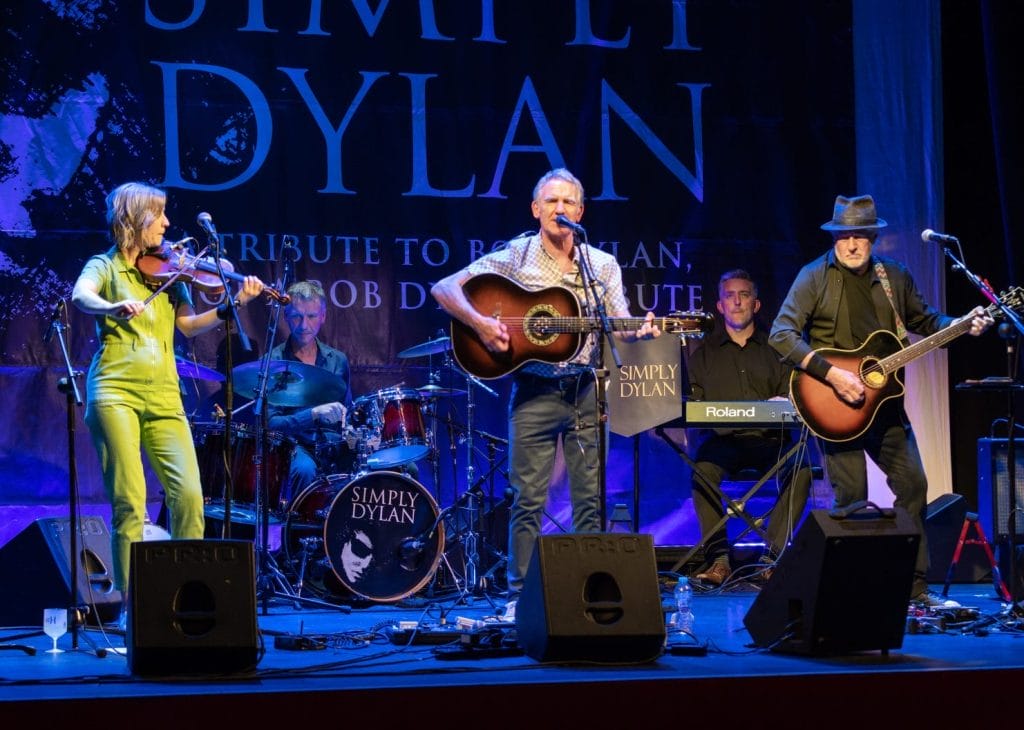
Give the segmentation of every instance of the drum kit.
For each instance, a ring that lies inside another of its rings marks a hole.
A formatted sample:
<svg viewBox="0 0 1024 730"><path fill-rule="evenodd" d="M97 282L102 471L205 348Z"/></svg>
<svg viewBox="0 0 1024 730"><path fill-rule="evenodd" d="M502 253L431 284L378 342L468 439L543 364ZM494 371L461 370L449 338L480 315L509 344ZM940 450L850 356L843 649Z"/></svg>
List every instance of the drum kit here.
<svg viewBox="0 0 1024 730"><path fill-rule="evenodd" d="M444 511L433 494L416 479L414 463L430 456L435 485L439 484L437 449L438 400L467 395L471 418L473 381L496 396L495 392L466 373L467 389L441 387L432 371L429 383L417 389L394 385L354 398L344 429L323 430L310 451L318 466L318 477L295 495L289 494L289 473L296 440L286 434L264 430L261 462L255 429L247 424L231 423L232 521L256 526L262 514L280 527L279 566L296 598L308 596L334 604L357 600L386 603L403 600L435 584L442 560L463 594L482 590L475 523L461 524L452 520L457 511L476 515L482 496L470 465L467 471L469 490ZM273 406L302 408L344 399L344 387L334 373L296 361L273 360L266 364L266 402ZM226 508L221 496L225 480L225 424L221 419L192 424L208 518L224 521ZM256 398L261 364L260 360L231 369L235 393L248 398ZM450 338L441 336L397 353L402 360L443 354L447 366L452 367ZM177 367L180 377L224 381L219 372L180 358ZM445 552L457 547L464 577L460 581ZM338 456L341 451L356 456L347 461Z"/></svg>

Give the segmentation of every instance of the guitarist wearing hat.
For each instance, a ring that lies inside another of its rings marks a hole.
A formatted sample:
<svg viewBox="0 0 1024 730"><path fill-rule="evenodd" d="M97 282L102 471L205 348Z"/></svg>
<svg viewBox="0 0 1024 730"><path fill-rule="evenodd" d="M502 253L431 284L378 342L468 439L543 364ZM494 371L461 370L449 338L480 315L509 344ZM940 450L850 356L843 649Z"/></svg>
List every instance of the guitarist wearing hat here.
<svg viewBox="0 0 1024 730"><path fill-rule="evenodd" d="M813 432L821 437L827 472L834 491L834 504L838 509L868 498L865 453L884 471L897 506L907 510L921 534L910 601L927 606L950 605L927 589L928 550L923 526L928 484L912 428L903 405L903 389L895 370L910 360L908 331L942 344L962 332L980 336L994 321L982 306L956 320L927 304L906 267L894 260L871 254L878 232L888 224L878 216L872 196L836 197L833 218L820 227L832 236L833 248L801 269L778 313L771 330L770 342L785 362L797 368L791 381L791 395L798 411Z"/></svg>
<svg viewBox="0 0 1024 730"><path fill-rule="evenodd" d="M576 532L601 531L599 482L598 421L594 375L600 341L596 334L590 333L577 351L568 353L563 362L529 362L515 373L509 409L510 482L516 493L511 510L509 542L507 621L515 618L515 607L541 524L554 467L557 443L562 441L573 506L573 527ZM473 332L483 353L511 354L515 340L510 322L503 320L501 308L511 304L506 294L499 294L487 312L477 311L463 289L471 279L499 275L531 291L553 286L568 288L581 303L589 301L580 276L580 256L588 258L609 318L628 318L620 267L613 256L588 245L575 243L574 231L583 213L583 186L567 169L559 168L542 175L533 192L532 212L541 230L516 237L499 250L482 257L433 285L432 294L440 305L461 326ZM617 333L625 340L656 337L661 333L649 312L646 319L635 320L631 330ZM540 329L530 332L530 337L542 343L549 333Z"/></svg>

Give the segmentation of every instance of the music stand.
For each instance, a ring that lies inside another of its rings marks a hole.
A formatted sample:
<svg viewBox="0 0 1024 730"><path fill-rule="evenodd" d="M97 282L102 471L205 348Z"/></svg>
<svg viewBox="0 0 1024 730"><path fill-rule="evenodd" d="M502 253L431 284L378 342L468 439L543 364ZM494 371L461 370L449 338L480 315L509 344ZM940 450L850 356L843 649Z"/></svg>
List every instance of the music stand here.
<svg viewBox="0 0 1024 730"><path fill-rule="evenodd" d="M679 420L682 414L681 399L686 382L681 349L689 335L679 335L678 339L664 336L651 340L618 343L622 358L622 367L612 370L606 394L609 404L609 428L613 433L633 439L633 507L631 519L632 530L639 533L640 517L640 465L639 434Z"/></svg>

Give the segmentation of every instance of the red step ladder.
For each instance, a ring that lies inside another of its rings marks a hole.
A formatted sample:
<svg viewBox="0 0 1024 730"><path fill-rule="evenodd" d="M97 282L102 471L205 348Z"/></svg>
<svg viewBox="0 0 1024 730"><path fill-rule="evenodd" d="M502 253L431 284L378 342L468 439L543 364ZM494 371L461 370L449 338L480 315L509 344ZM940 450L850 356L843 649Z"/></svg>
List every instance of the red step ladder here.
<svg viewBox="0 0 1024 730"><path fill-rule="evenodd" d="M948 591L963 549L965 545L979 545L983 547L991 566L994 586L997 594L1003 600L1008 602L1012 600L1009 590L1002 578L990 544L978 519L977 513L967 512L953 557L947 573L942 595L944 597L948 597ZM972 524L977 537L968 538L968 531Z"/></svg>

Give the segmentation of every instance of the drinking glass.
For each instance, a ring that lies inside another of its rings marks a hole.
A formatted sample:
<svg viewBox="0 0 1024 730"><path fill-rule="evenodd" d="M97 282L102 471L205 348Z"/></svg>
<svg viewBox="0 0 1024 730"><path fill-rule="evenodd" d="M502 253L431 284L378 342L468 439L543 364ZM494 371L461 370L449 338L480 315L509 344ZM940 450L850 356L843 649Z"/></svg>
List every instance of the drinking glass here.
<svg viewBox="0 0 1024 730"><path fill-rule="evenodd" d="M66 608L44 608L43 625L43 629L46 635L52 639L53 643L53 648L47 650L47 653L63 653L63 650L57 647L58 639L67 632L67 627L68 613Z"/></svg>

